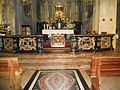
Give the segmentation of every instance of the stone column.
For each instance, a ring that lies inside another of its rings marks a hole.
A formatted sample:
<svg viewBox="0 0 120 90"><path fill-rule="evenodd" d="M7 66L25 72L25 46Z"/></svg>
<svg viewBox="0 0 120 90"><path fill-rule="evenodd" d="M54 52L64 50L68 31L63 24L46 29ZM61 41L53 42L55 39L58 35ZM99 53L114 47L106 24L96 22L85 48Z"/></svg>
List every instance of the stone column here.
<svg viewBox="0 0 120 90"><path fill-rule="evenodd" d="M9 9L9 19L8 17L9 22L7 23L10 23L11 34L15 35L16 31L15 24L15 8L13 4L13 0L9 0L8 11ZM20 29L20 28L19 27L19 29Z"/></svg>
<svg viewBox="0 0 120 90"><path fill-rule="evenodd" d="M41 16L40 14L40 20L42 20L42 11L43 7L42 2L40 8L40 12Z"/></svg>
<svg viewBox="0 0 120 90"><path fill-rule="evenodd" d="M45 12L44 16L45 14L45 19L43 19L47 22L49 22L48 17L49 19L49 15L48 6L48 1L45 1L45 5L44 9L45 7L44 11L45 10L44 14Z"/></svg>
<svg viewBox="0 0 120 90"><path fill-rule="evenodd" d="M42 10L41 15L42 13L41 17L41 21L44 21L45 19L45 2L43 2L42 5Z"/></svg>
<svg viewBox="0 0 120 90"><path fill-rule="evenodd" d="M75 1L72 1L71 6L71 19L72 21L76 19L75 18L76 14L75 16L76 9L75 6L76 8L75 3Z"/></svg>
<svg viewBox="0 0 120 90"><path fill-rule="evenodd" d="M49 8L48 9L49 13L48 11L49 14L48 19L49 19L49 23L51 23L52 19L51 21L52 17L52 2L48 2Z"/></svg>
<svg viewBox="0 0 120 90"><path fill-rule="evenodd" d="M0 24L2 24L2 13L1 15L2 11L2 5L4 4L4 0L0 0Z"/></svg>
<svg viewBox="0 0 120 90"><path fill-rule="evenodd" d="M68 2L67 3L67 7L66 12L67 10L66 17L68 20L69 22L71 18L71 10L72 12L71 7L71 1L70 1Z"/></svg>
<svg viewBox="0 0 120 90"><path fill-rule="evenodd" d="M75 20L76 20L80 19L78 17L79 13L78 15L79 12L78 11L78 2L75 2Z"/></svg>
<svg viewBox="0 0 120 90"><path fill-rule="evenodd" d="M52 22L54 22L54 20L55 8L53 1L52 3Z"/></svg>
<svg viewBox="0 0 120 90"><path fill-rule="evenodd" d="M100 0L95 0L94 4L93 8L94 6L93 11L93 30L97 33L99 33L99 19L100 7Z"/></svg>
<svg viewBox="0 0 120 90"><path fill-rule="evenodd" d="M37 15L36 10L37 12L36 8L36 4L37 6L36 2L37 4L36 0L32 0L31 4L32 16L31 18L26 18L26 21L29 21L26 23L29 23L27 24L31 26L31 32L32 34L36 34L37 30L36 26L37 22L36 24L37 20Z"/></svg>

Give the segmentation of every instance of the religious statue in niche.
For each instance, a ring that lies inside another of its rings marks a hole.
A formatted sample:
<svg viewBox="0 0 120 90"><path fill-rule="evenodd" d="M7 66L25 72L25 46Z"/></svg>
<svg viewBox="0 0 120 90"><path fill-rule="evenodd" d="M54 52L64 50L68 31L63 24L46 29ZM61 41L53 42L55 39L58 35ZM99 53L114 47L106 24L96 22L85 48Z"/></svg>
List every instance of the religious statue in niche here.
<svg viewBox="0 0 120 90"><path fill-rule="evenodd" d="M2 9L2 13L1 11L2 15L2 22L3 24L7 24L8 22L6 14L5 5L3 3Z"/></svg>
<svg viewBox="0 0 120 90"><path fill-rule="evenodd" d="M64 15L65 11L65 7L63 2L59 1L55 3L55 6L54 11L55 9L54 16L54 22L56 23L52 23L52 26L58 29L60 29L64 27L65 25L64 20L65 22L65 13Z"/></svg>
<svg viewBox="0 0 120 90"><path fill-rule="evenodd" d="M4 31L5 34L11 34L15 35L15 11L14 6L9 3L11 2L4 2L1 9L1 24L3 25L4 29L1 30Z"/></svg>
<svg viewBox="0 0 120 90"><path fill-rule="evenodd" d="M64 11L65 13L64 8L65 8L63 2L56 2L55 7L55 12L54 19L56 20L60 18L62 20L66 19L65 18Z"/></svg>
<svg viewBox="0 0 120 90"><path fill-rule="evenodd" d="M65 17L63 12L61 11L56 11L55 14L55 19L61 18L63 21Z"/></svg>
<svg viewBox="0 0 120 90"><path fill-rule="evenodd" d="M25 15L25 16L30 17L31 17L31 0L25 0L23 6L24 11Z"/></svg>

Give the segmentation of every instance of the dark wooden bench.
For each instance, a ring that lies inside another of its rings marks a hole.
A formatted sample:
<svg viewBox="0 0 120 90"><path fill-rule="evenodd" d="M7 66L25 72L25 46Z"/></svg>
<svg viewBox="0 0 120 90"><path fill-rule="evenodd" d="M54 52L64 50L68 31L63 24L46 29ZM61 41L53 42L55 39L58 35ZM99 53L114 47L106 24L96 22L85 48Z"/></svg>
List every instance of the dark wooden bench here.
<svg viewBox="0 0 120 90"><path fill-rule="evenodd" d="M104 75L105 76L106 75L107 76L114 75L112 76L119 75L120 75L120 57L116 56L112 57L114 56L110 56L100 57L94 56L92 57L91 66L91 73L90 71L91 76L92 86L92 90L100 90L100 86L99 88L100 84L100 77Z"/></svg>

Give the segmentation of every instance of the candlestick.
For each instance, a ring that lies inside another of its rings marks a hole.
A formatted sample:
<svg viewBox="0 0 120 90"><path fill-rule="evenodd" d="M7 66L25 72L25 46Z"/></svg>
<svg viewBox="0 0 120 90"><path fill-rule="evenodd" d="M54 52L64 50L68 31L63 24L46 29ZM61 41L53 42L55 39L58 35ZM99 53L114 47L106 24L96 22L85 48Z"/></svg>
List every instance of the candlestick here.
<svg viewBox="0 0 120 90"><path fill-rule="evenodd" d="M61 27L61 23L58 23L58 29L62 28Z"/></svg>
<svg viewBox="0 0 120 90"><path fill-rule="evenodd" d="M48 28L48 23L47 25L47 30Z"/></svg>
<svg viewBox="0 0 120 90"><path fill-rule="evenodd" d="M44 30L45 28L45 23L44 25Z"/></svg>

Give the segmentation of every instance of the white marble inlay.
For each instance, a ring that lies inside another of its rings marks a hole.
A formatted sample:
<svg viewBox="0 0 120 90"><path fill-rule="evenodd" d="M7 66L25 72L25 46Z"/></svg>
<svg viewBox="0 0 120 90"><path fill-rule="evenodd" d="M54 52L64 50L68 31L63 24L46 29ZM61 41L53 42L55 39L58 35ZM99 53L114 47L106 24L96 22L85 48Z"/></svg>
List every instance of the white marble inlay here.
<svg viewBox="0 0 120 90"><path fill-rule="evenodd" d="M42 32L42 34L74 34L74 30L68 30L58 29L54 30L48 29L43 29Z"/></svg>
<svg viewBox="0 0 120 90"><path fill-rule="evenodd" d="M21 85L22 89L25 87L31 77L35 71L36 70L26 70L23 74L21 78ZM80 69L80 71L86 82L89 88L91 87L91 83L90 78L85 71L85 70ZM84 90L84 88L81 83L81 81L77 80L80 82L78 82L80 87L81 87L82 90ZM79 79L78 75L77 75L76 71L74 71L76 78ZM46 72L50 72L48 71L43 71ZM40 73L39 72L39 74L40 74ZM32 85L32 87L33 87L33 86Z"/></svg>
<svg viewBox="0 0 120 90"><path fill-rule="evenodd" d="M25 71L24 71L21 77L21 88L23 89L26 85L32 76L34 74L35 70L27 70Z"/></svg>

